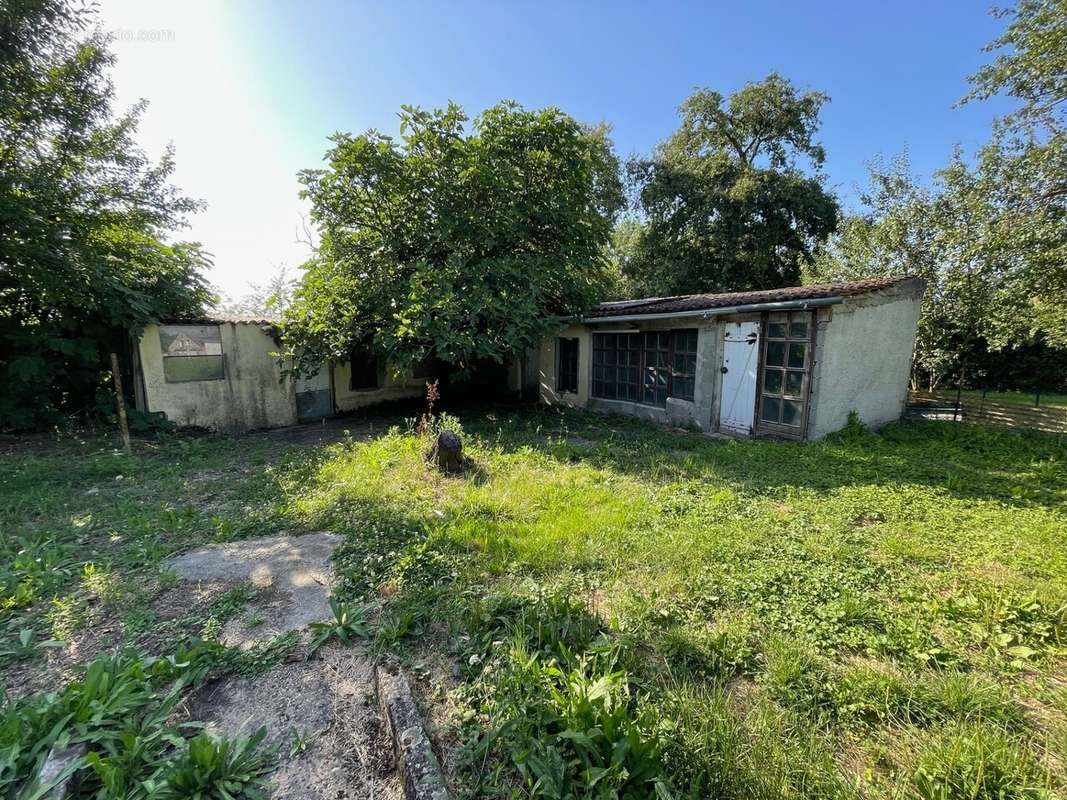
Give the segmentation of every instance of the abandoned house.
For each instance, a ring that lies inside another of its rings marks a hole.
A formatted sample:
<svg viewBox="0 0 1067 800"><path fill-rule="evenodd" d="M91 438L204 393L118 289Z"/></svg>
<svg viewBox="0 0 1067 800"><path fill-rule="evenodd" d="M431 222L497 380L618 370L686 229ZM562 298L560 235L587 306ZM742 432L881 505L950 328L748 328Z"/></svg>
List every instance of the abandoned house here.
<svg viewBox="0 0 1067 800"><path fill-rule="evenodd" d="M913 278L890 278L730 294L705 294L604 303L501 373L499 380L509 391L535 387L541 400L732 435L768 435L814 439L843 426L852 410L871 427L899 418L903 409L924 282ZM348 361L324 366L317 375L294 380L283 376L275 325L271 320L216 317L147 326L134 352L134 388L138 409L161 413L178 425L233 433L313 421L387 401L420 397L424 393L425 375L398 378L366 353L354 352Z"/></svg>
<svg viewBox="0 0 1067 800"><path fill-rule="evenodd" d="M543 344L539 356L540 399L601 412L625 414L667 424L731 435L766 435L811 440L844 427L851 411L866 425L875 426L898 419L904 409L924 282L916 278L886 278L738 293L690 295L605 303Z"/></svg>
<svg viewBox="0 0 1067 800"><path fill-rule="evenodd" d="M294 380L282 377L283 364L274 354L280 349L273 320L215 317L147 326L134 350L134 390L137 408L148 413L161 413L181 427L197 427L230 433L285 426L312 421L386 401L420 396L424 391L424 378L415 377L405 380L395 378L365 354L353 353L350 360L322 368L317 375Z"/></svg>

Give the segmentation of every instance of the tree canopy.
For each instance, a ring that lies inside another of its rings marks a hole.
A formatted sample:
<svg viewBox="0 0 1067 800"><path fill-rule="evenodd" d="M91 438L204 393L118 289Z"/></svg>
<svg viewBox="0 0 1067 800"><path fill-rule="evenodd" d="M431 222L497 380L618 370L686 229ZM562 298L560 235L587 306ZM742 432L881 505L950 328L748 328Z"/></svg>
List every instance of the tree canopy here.
<svg viewBox="0 0 1067 800"><path fill-rule="evenodd" d="M681 105L681 127L647 159L632 160L628 170L635 187L638 211L644 225L637 243L629 236L632 254L626 261L632 283L652 294L759 289L794 284L800 280L801 267L814 257L822 241L837 228L838 206L819 172L826 155L816 140L820 110L828 98L818 91L799 92L789 81L774 73L759 83L750 83L728 98L707 88L696 92Z"/></svg>
<svg viewBox="0 0 1067 800"><path fill-rule="evenodd" d="M0 19L0 382L0 427L23 428L54 423L61 414L91 406L105 368L107 351L121 349L124 337L159 317L195 312L209 295L199 273L207 261L195 244L164 244L164 239L198 204L179 195L167 180L174 165L170 151L153 164L133 142L141 105L116 117L112 112L113 89L107 73L113 62L104 33L93 29L94 6L75 7L56 0L22 0L4 3Z"/></svg>
<svg viewBox="0 0 1067 800"><path fill-rule="evenodd" d="M399 371L427 360L445 362L454 373L464 374L480 362L503 363L536 343L563 319L586 310L606 293L612 279L605 253L614 218L623 202L618 166L606 128L585 127L553 107L535 112L504 101L470 121L458 105L431 111L404 106L400 113L400 139L372 130L359 135L335 134L326 169L304 171L300 177L322 239L285 319L286 343L300 370L314 371L323 361L346 358L352 347L367 347Z"/></svg>
<svg viewBox="0 0 1067 800"><path fill-rule="evenodd" d="M1010 48L976 73L967 101L1005 92L1020 101L1016 110L995 124L991 140L969 159L958 149L928 187L910 175L903 158L890 167L874 164L862 211L846 220L831 247L809 271L809 280L864 276L889 272L920 274L929 281L916 355L917 365L934 383L947 375L967 381L983 371L988 379L1008 361L1000 352L1031 353L1045 346L1067 348L1067 136L1063 127L1067 85L1067 2L1022 0L1016 8L996 13L1010 20L1004 33L987 50Z"/></svg>

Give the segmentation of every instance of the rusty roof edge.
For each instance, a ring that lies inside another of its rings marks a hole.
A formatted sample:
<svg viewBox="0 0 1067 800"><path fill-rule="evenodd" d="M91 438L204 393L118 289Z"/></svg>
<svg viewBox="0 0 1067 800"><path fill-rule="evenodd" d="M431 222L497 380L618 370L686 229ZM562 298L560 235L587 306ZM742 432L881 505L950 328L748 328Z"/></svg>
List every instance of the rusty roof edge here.
<svg viewBox="0 0 1067 800"><path fill-rule="evenodd" d="M743 304L700 309L647 313L641 313L617 315L606 315L581 318L580 323L591 324L606 322L644 321L666 319L699 317L705 319L723 315L770 310L804 310L843 303L846 298L840 295L832 296Z"/></svg>

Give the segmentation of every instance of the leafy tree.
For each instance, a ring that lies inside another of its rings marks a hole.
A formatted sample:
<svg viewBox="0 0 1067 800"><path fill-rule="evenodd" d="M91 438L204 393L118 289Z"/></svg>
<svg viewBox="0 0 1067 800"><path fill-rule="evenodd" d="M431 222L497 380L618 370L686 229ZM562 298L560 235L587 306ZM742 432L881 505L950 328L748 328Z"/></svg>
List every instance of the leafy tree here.
<svg viewBox="0 0 1067 800"><path fill-rule="evenodd" d="M1067 117L1067 0L1020 0L1015 7L994 10L995 16L1009 20L1004 33L986 47L986 52L998 52L996 58L971 76L972 90L964 100L985 99L1001 93L1020 99L1022 105L1012 116L1014 123L1063 130Z"/></svg>
<svg viewBox="0 0 1067 800"><path fill-rule="evenodd" d="M247 292L238 299L234 299L220 292L213 305L216 312L223 314L236 316L273 318L282 316L291 304L294 294L299 283L299 279L290 275L289 269L285 264L275 265L274 271L265 283L249 283Z"/></svg>
<svg viewBox="0 0 1067 800"><path fill-rule="evenodd" d="M404 106L400 116L400 140L372 130L358 136L335 134L326 169L305 171L300 176L322 239L285 319L286 342L300 369L313 370L325 360L344 358L353 346L369 346L390 365L405 371L425 359L440 360L462 375L481 362L502 363L535 343L564 318L589 308L609 289L611 274L604 252L623 196L607 130L586 128L554 108L534 112L507 101L485 111L467 128L468 118L456 104L432 112Z"/></svg>
<svg viewBox="0 0 1067 800"><path fill-rule="evenodd" d="M628 171L637 188L638 205L646 223L633 262L631 278L651 292L662 293L758 289L793 284L799 280L801 269L818 251L820 245L838 226L838 206L818 171L826 158L823 148L815 141L820 110L828 98L818 91L798 92L789 81L773 73L760 83L750 83L729 98L707 89L696 92L681 105L682 126L647 159L631 161Z"/></svg>
<svg viewBox="0 0 1067 800"><path fill-rule="evenodd" d="M1019 109L995 125L992 139L968 161L959 150L926 188L909 175L905 159L887 169L875 164L863 212L846 220L831 247L809 271L808 280L890 273L920 274L929 282L916 352L916 364L932 384L946 377L1003 385L1012 354L1028 353L1029 364L1037 364L1033 353L1067 345L1067 317L1063 310L1067 289L1067 139L1063 126L1064 102L1067 98L1067 7L1063 1L1041 2L1022 0L1015 9L996 13L1011 20L1004 34L987 49L1011 48L973 76L974 88L967 100L1008 91L1020 101ZM1011 380L1022 381L1018 369L1012 369Z"/></svg>
<svg viewBox="0 0 1067 800"><path fill-rule="evenodd" d="M105 368L107 351L122 348L125 337L160 316L195 312L208 295L199 273L206 261L195 244L165 244L162 238L198 206L166 183L174 164L169 150L158 164L151 164L132 139L143 104L115 118L112 113L113 89L107 73L113 62L104 34L93 29L95 7L67 5L59 0L3 0L0 4L0 383L0 427L24 428L54 423L61 414L89 406Z"/></svg>

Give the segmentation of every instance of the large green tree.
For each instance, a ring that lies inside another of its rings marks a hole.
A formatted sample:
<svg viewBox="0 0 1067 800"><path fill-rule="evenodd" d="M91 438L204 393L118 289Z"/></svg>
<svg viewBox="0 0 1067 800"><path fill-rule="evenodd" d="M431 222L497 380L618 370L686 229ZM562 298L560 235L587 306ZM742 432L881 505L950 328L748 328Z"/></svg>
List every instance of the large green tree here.
<svg viewBox="0 0 1067 800"><path fill-rule="evenodd" d="M774 73L763 81L748 84L727 99L714 90L699 90L680 107L682 126L647 159L632 160L628 168L635 187L639 215L644 223L632 257L627 259L630 280L645 291L657 293L743 290L776 287L797 283L803 266L813 258L823 240L837 228L838 206L819 171L826 155L816 140L820 110L828 98L818 91L799 92L789 81Z"/></svg>
<svg viewBox="0 0 1067 800"><path fill-rule="evenodd" d="M24 428L55 423L61 416L90 406L106 369L107 351L121 347L125 337L161 316L195 312L208 295L199 273L205 262L196 245L163 243L165 238L197 204L180 196L167 180L173 166L169 151L159 163L151 163L133 142L140 106L116 117L112 112L113 89L107 73L113 61L105 35L95 28L95 8L52 0L0 0L0 384L0 428Z"/></svg>
<svg viewBox="0 0 1067 800"><path fill-rule="evenodd" d="M384 361L402 372L427 359L447 363L453 373L463 374L481 362L503 363L537 342L562 319L587 309L607 292L612 279L605 253L613 219L624 199L607 129L585 127L554 108L534 112L506 101L483 112L472 124L457 105L432 112L404 106L400 116L400 139L377 132L334 135L326 169L303 171L301 178L322 240L285 319L286 342L300 369L314 369L325 360L346 358L351 347L369 347Z"/></svg>
<svg viewBox="0 0 1067 800"><path fill-rule="evenodd" d="M1004 34L987 48L999 55L972 77L973 89L968 101L1007 92L1020 102L1015 110L995 124L991 140L968 159L957 149L948 166L937 172L929 186L910 176L903 160L887 168L875 163L861 212L847 219L831 246L809 271L808 280L900 273L922 274L928 284L915 361L927 380L1000 381L994 373L1010 361L1010 354L1067 346L1067 137L1064 127L1067 84L1067 2L1022 0L1016 8L996 13L1009 21Z"/></svg>

